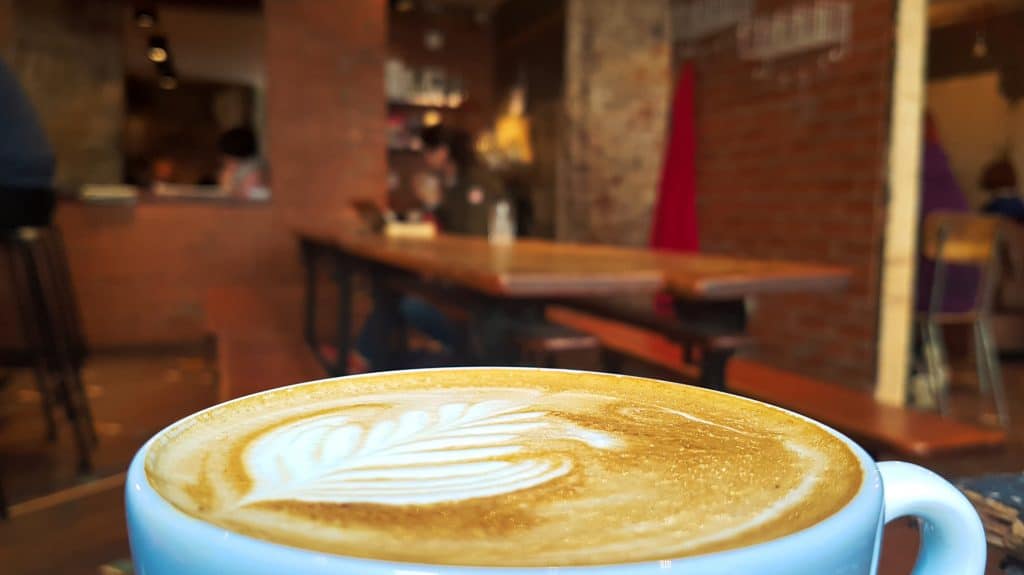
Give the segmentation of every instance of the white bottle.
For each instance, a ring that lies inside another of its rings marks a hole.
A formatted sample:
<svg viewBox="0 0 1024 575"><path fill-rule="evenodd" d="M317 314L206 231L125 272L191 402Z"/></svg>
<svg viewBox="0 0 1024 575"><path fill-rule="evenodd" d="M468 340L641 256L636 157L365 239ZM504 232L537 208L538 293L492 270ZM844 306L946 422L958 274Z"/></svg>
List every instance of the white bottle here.
<svg viewBox="0 0 1024 575"><path fill-rule="evenodd" d="M489 224L489 242L494 245L507 245L514 242L516 234L515 223L512 216L511 206L508 201L503 199L498 201L493 207Z"/></svg>

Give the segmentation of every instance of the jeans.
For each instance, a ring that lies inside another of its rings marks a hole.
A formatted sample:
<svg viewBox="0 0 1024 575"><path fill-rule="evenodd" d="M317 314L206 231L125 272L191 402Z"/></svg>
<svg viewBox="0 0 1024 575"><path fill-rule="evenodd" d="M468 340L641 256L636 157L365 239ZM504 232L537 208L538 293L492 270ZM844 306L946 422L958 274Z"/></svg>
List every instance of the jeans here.
<svg viewBox="0 0 1024 575"><path fill-rule="evenodd" d="M402 296L396 311L376 305L364 324L356 342L356 349L369 362L371 369L376 370L412 367L421 362L413 358L395 356L395 349L403 349L403 346L396 346L393 338L403 335L402 325L417 330L440 343L448 356L453 356L461 347L462 337L460 329L437 308L423 299L413 296Z"/></svg>

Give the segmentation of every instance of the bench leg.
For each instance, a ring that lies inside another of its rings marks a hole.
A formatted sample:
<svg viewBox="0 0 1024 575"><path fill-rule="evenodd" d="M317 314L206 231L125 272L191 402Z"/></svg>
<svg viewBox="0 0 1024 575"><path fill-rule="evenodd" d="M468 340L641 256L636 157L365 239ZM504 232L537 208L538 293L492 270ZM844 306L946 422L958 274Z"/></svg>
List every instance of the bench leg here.
<svg viewBox="0 0 1024 575"><path fill-rule="evenodd" d="M733 350L704 350L701 359L701 372L699 378L699 385L705 388L720 391L726 391L726 368L729 360L733 354Z"/></svg>
<svg viewBox="0 0 1024 575"><path fill-rule="evenodd" d="M622 373L624 361L621 355L605 347L601 347L600 352L600 359L603 371L609 373Z"/></svg>

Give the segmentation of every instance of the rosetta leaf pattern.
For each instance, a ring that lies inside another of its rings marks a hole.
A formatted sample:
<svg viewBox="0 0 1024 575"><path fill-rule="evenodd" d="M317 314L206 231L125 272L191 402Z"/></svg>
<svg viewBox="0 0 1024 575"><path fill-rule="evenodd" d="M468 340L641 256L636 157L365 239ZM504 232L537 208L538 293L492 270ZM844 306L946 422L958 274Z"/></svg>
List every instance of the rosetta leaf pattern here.
<svg viewBox="0 0 1024 575"><path fill-rule="evenodd" d="M433 409L412 409L390 419L384 418L367 427L343 411L302 420L269 431L250 445L244 456L252 487L240 503L244 505L270 501L290 501L338 503L371 503L393 505L427 504L497 495L536 486L568 473L573 464L565 457L508 458L523 451L530 434L545 431L556 425L546 413L515 402L494 400L475 403L449 403ZM604 434L562 422L561 436L606 449L616 441Z"/></svg>

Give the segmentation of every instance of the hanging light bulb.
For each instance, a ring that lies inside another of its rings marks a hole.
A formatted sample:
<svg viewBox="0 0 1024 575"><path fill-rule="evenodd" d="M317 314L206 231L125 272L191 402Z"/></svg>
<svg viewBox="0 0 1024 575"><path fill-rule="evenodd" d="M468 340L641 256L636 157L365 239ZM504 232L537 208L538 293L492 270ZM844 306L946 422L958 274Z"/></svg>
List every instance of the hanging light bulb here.
<svg viewBox="0 0 1024 575"><path fill-rule="evenodd" d="M135 22L138 27L144 29L151 29L156 25L157 19L156 11L151 7L145 6L136 9L134 15Z"/></svg>
<svg viewBox="0 0 1024 575"><path fill-rule="evenodd" d="M972 51L975 58L982 59L988 55L988 48L986 36L983 31L979 31L976 36Z"/></svg>
<svg viewBox="0 0 1024 575"><path fill-rule="evenodd" d="M169 54L167 41L165 37L157 35L149 37L147 56L149 60L155 63L159 63L166 62L169 58Z"/></svg>
<svg viewBox="0 0 1024 575"><path fill-rule="evenodd" d="M165 90L172 90L178 87L178 78L173 63L166 59L165 61L157 64L158 83L159 87Z"/></svg>

